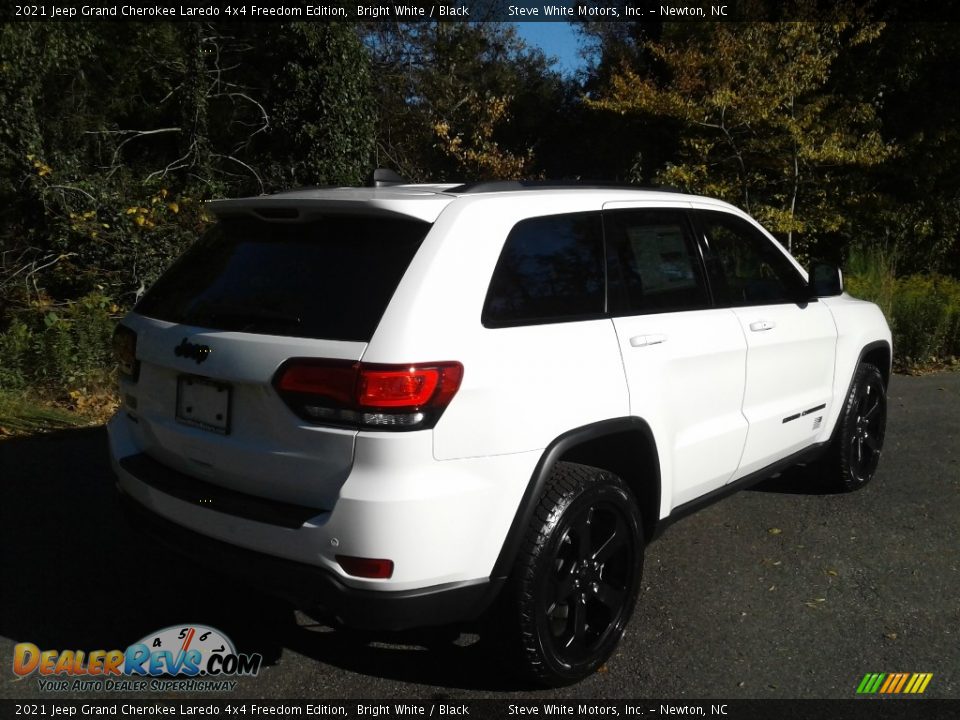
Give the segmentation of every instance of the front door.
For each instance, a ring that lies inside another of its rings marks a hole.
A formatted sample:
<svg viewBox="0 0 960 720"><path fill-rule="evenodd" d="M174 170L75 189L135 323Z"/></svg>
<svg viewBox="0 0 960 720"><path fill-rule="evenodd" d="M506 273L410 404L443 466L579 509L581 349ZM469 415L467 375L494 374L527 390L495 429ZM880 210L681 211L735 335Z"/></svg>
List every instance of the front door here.
<svg viewBox="0 0 960 720"><path fill-rule="evenodd" d="M830 409L837 337L837 330L831 313L824 304L808 297L805 280L774 239L748 220L727 212L702 210L695 213L703 240L705 262L717 304L731 308L738 320L747 342L746 386L743 401L743 413L750 426L743 455L734 479L740 478L804 448L812 443Z"/></svg>

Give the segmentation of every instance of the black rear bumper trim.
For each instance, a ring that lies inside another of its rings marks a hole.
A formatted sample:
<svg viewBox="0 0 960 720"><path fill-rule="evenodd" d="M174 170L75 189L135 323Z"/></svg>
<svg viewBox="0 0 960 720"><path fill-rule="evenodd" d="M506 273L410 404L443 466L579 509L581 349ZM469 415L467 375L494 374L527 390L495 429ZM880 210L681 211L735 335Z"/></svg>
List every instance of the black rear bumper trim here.
<svg viewBox="0 0 960 720"><path fill-rule="evenodd" d="M358 629L388 631L395 631L421 627L445 625L477 619L492 603L503 583L488 579L451 583L405 591L370 591L348 587L330 572L322 568L268 555L236 546L208 537L156 515L118 488L126 520L140 533L145 532L168 549L224 574L256 583L257 588L290 601L303 610L323 610L341 624Z"/></svg>
<svg viewBox="0 0 960 720"><path fill-rule="evenodd" d="M246 494L203 481L168 467L141 452L118 460L120 467L142 482L164 493L185 501L198 504L207 509L268 524L294 529L299 528L308 520L328 512L327 510L293 504Z"/></svg>

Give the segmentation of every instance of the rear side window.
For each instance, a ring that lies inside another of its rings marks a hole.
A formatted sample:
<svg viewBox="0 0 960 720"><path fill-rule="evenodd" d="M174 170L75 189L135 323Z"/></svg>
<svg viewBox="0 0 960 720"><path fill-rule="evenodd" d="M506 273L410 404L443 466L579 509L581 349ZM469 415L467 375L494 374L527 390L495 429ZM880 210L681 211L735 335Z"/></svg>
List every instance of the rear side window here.
<svg viewBox="0 0 960 720"><path fill-rule="evenodd" d="M250 217L224 218L198 241L156 282L135 309L138 313L162 320L221 330L349 341L369 341L400 281L431 225L424 222L401 219L333 215L302 223L269 222Z"/></svg>
<svg viewBox="0 0 960 720"><path fill-rule="evenodd" d="M484 327L498 327L576 320L601 316L605 312L602 221L599 213L581 213L532 218L519 223L511 230L491 280L482 316Z"/></svg>

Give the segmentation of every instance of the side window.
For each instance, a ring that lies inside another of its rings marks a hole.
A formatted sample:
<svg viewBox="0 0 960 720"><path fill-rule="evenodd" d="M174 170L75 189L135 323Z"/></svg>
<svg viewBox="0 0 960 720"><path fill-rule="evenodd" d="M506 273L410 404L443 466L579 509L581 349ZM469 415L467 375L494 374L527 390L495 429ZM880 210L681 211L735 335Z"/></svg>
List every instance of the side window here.
<svg viewBox="0 0 960 720"><path fill-rule="evenodd" d="M483 326L496 327L584 319L600 316L605 312L602 221L599 213L582 213L533 218L519 222L510 232L490 283L482 317Z"/></svg>
<svg viewBox="0 0 960 720"><path fill-rule="evenodd" d="M702 309L710 306L710 299L702 273L697 249L684 214L674 210L620 210L605 212L604 219L608 245L612 311L624 313L650 313Z"/></svg>
<svg viewBox="0 0 960 720"><path fill-rule="evenodd" d="M794 301L804 286L803 279L789 261L772 241L743 219L723 212L699 211L697 215L704 233L706 266L718 304L732 306L789 303Z"/></svg>

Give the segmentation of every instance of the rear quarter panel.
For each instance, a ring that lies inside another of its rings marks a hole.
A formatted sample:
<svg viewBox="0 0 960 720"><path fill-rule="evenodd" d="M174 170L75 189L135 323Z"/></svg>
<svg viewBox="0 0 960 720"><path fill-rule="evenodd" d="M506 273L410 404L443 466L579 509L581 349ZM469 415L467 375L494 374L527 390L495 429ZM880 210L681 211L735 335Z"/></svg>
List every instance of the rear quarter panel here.
<svg viewBox="0 0 960 720"><path fill-rule="evenodd" d="M364 361L385 363L454 360L464 364L463 384L434 431L434 457L439 460L523 452L543 448L564 431L597 421L629 414L627 387L614 329L609 319L489 329L482 326L481 315L490 280L509 232L518 221L532 217L601 210L603 194L577 193L562 197L532 197L523 193L495 193L482 197L462 198L450 204L438 219L397 290L365 354Z"/></svg>

